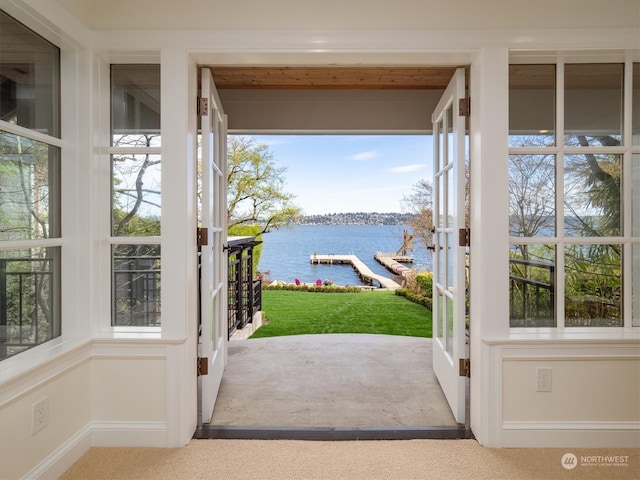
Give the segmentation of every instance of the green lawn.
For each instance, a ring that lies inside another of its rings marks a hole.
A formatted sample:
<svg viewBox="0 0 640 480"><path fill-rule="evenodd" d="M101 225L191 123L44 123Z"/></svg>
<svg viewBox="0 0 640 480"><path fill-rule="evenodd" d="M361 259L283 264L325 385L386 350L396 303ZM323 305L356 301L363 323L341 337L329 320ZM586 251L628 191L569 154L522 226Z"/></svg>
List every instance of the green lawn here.
<svg viewBox="0 0 640 480"><path fill-rule="evenodd" d="M257 330L251 338L257 338L304 334L349 333L362 333L432 337L432 313L423 306L411 302L403 297L397 296L391 291L364 291L360 293L318 293L289 291L263 290L263 310L268 323Z"/></svg>

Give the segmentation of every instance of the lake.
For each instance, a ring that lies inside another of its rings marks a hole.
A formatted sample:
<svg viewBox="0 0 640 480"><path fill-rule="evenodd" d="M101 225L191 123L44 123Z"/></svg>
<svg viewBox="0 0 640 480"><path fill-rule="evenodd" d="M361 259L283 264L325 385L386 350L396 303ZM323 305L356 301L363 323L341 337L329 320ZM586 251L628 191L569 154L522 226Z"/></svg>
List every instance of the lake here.
<svg viewBox="0 0 640 480"><path fill-rule="evenodd" d="M350 265L311 265L310 258L314 252L318 254L352 254L358 256L373 272L390 277L390 273L373 259L376 251L395 252L402 246L403 231L408 227L401 225L299 225L291 229L283 228L263 235L263 248L258 269L264 273L269 272L268 277L272 280L278 280L293 283L296 278L305 283L312 283L319 279L331 279L338 285L361 285L360 280ZM421 245L415 242L413 255L414 259L413 267L419 270L431 270L431 254Z"/></svg>

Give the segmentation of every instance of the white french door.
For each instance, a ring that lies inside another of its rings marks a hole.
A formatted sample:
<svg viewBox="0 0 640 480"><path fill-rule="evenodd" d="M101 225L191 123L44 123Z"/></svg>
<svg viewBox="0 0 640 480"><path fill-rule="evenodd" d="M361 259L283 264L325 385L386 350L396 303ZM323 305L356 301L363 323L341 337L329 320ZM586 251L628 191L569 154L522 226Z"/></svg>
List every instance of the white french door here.
<svg viewBox="0 0 640 480"><path fill-rule="evenodd" d="M459 229L465 227L465 117L460 115L458 110L459 100L465 97L465 69L459 68L455 73L432 115L434 154L434 181L433 185L434 213L433 217L435 246L433 264L433 368L457 422L465 423L465 377L460 376L459 361L465 356L465 247L459 246L458 235Z"/></svg>
<svg viewBox="0 0 640 480"><path fill-rule="evenodd" d="M227 120L221 105L210 70L203 67L201 74L201 98L207 102L207 108L201 108L202 151L200 168L201 174L201 226L206 233L206 245L201 246L201 274L200 287L201 295L200 316L201 320L198 350L199 357L206 359L208 373L200 376L198 385L201 402L201 423L210 423L215 402L226 362L227 348L227 255L225 249L227 226Z"/></svg>

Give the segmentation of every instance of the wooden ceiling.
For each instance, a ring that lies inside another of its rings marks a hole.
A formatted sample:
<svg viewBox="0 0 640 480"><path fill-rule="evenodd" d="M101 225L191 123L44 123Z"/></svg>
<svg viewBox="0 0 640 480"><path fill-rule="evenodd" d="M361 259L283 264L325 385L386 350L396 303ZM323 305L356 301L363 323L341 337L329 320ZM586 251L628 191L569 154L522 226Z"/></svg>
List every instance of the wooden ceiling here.
<svg viewBox="0 0 640 480"><path fill-rule="evenodd" d="M213 76L217 89L444 89L452 77L456 67L356 67L333 66L329 67L212 67Z"/></svg>

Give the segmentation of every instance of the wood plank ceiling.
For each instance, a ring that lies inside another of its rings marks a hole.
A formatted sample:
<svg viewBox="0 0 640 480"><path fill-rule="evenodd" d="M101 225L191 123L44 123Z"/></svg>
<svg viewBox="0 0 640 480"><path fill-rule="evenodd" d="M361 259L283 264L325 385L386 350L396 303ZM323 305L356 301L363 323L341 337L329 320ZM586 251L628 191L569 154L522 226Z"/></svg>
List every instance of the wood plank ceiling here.
<svg viewBox="0 0 640 480"><path fill-rule="evenodd" d="M213 77L217 88L222 89L445 89L454 72L457 67L308 67L217 67L212 67Z"/></svg>

